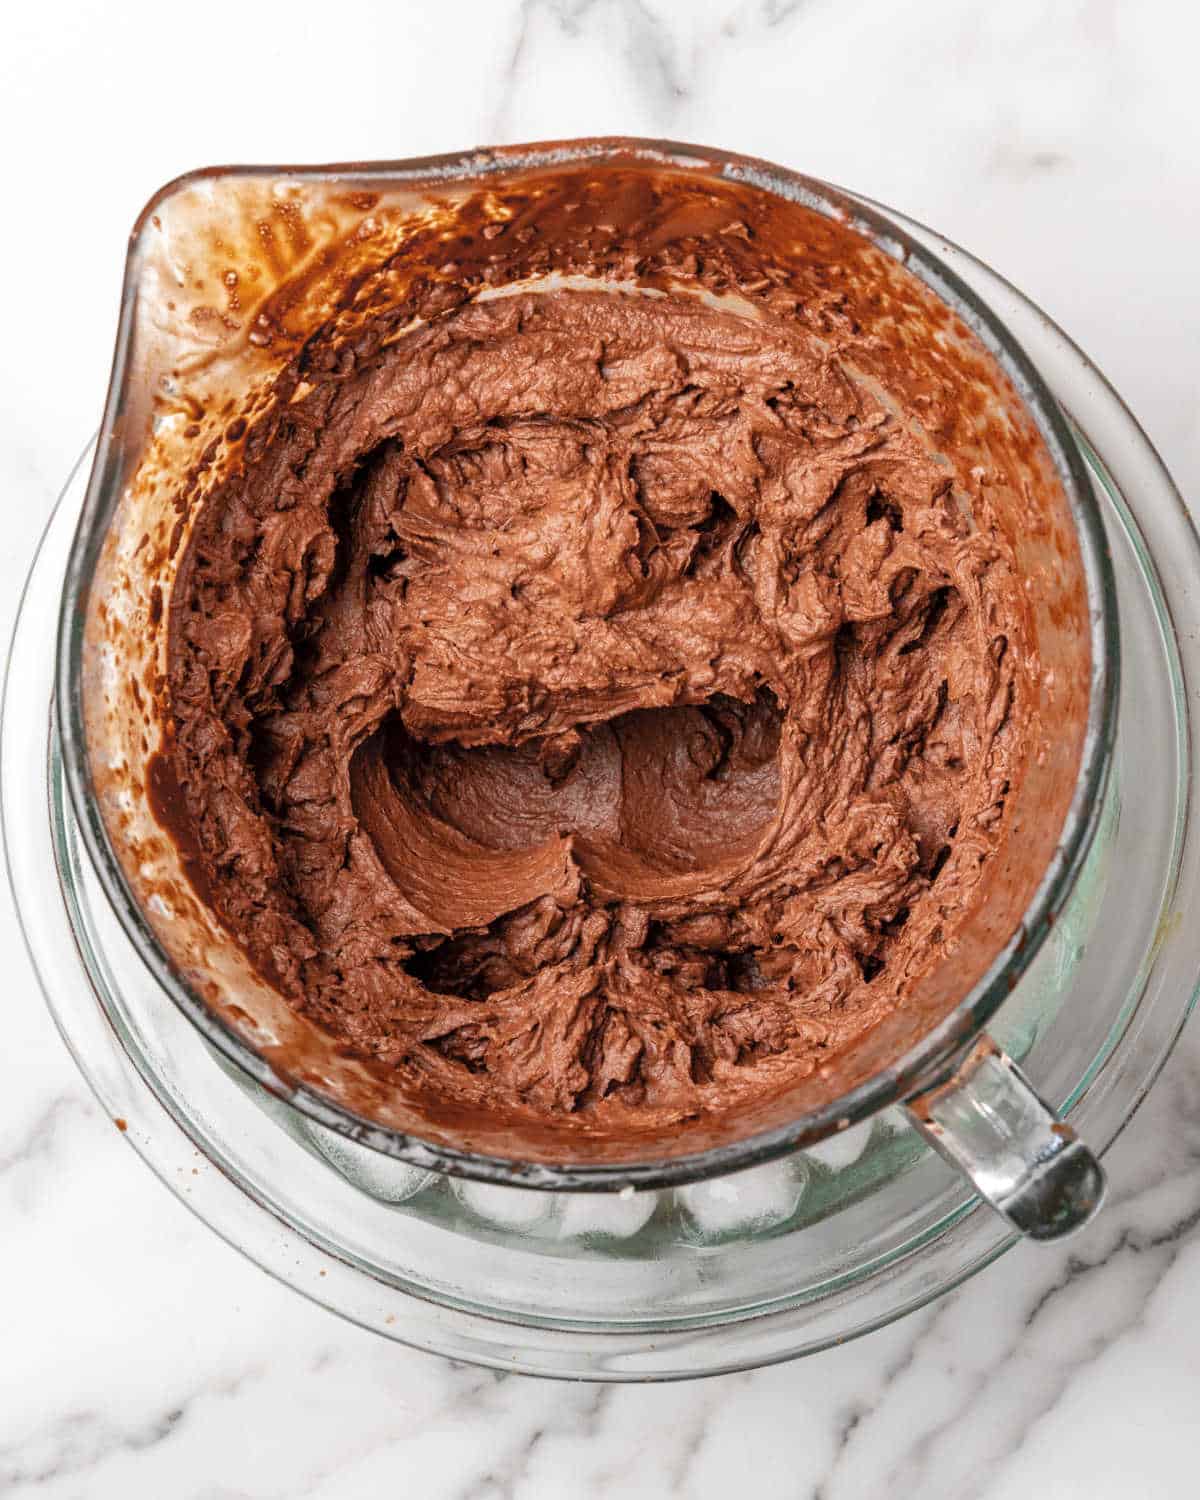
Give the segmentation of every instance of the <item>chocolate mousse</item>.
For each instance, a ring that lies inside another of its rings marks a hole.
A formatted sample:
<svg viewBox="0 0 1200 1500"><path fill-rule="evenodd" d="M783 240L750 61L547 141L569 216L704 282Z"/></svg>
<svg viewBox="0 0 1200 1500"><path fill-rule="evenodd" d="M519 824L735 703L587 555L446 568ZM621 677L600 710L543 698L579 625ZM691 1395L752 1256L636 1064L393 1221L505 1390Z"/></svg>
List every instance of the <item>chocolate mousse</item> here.
<svg viewBox="0 0 1200 1500"><path fill-rule="evenodd" d="M336 360L297 356L273 416L250 435L241 464L205 499L188 537L169 605L170 766L207 900L291 1005L416 1087L476 1109L565 1117L611 1131L729 1111L814 1073L891 1011L948 947L1001 837L1006 795L1028 748L1016 661L1031 652L1012 554L971 480L940 447L927 409L856 361L855 329L735 296L712 296L700 267L681 265L669 283L554 284L461 295L440 310L343 345Z"/></svg>

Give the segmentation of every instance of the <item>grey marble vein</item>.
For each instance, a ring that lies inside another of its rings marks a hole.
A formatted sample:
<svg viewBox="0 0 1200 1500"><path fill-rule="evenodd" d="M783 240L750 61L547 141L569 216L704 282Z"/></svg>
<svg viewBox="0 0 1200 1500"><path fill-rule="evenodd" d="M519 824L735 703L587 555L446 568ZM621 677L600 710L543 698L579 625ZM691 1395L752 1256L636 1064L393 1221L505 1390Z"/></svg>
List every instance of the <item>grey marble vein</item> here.
<svg viewBox="0 0 1200 1500"><path fill-rule="evenodd" d="M53 1479L78 1476L118 1451L141 1452L168 1439L183 1416L182 1408L174 1408L163 1415L123 1431L116 1429L101 1412L74 1413L59 1419L52 1430L40 1439L16 1449L0 1449L0 1492L24 1486L40 1486Z"/></svg>
<svg viewBox="0 0 1200 1500"><path fill-rule="evenodd" d="M169 1440L187 1418L195 1403L207 1396L236 1397L249 1379L262 1377L261 1370L209 1383L181 1402L135 1424L122 1427L101 1411L68 1412L30 1441L0 1448L0 1493L22 1487L43 1486L51 1480L76 1477L98 1468L113 1456L122 1453L141 1453Z"/></svg>
<svg viewBox="0 0 1200 1500"><path fill-rule="evenodd" d="M1124 1215L1100 1222L1084 1237L1085 1249L1066 1250L1045 1266L1031 1247L1021 1247L990 1273L992 1295L1004 1299L1004 1327L981 1326L978 1344L963 1338L960 1327L971 1307L987 1297L987 1291L971 1285L934 1308L906 1354L887 1374L880 1396L847 1414L828 1474L816 1490L814 1500L842 1500L862 1492L854 1458L880 1448L872 1420L885 1408L912 1399L903 1382L924 1382L939 1365L952 1380L933 1420L922 1413L886 1468L886 1483L901 1493L917 1487L963 1500L976 1500L989 1492L990 1464L1014 1459L1035 1426L1052 1421L1057 1404L1085 1369L1140 1324L1146 1307L1200 1222L1200 1172L1172 1183L1172 1198L1186 1191L1187 1205L1159 1228L1120 1222ZM987 1423L978 1423L967 1451L961 1441L964 1422L986 1409ZM1068 1298L1069 1333L1064 1340L1060 1304ZM1124 1207L1147 1212L1141 1194Z"/></svg>
<svg viewBox="0 0 1200 1500"><path fill-rule="evenodd" d="M762 14L767 27L779 27L795 18L809 2L809 0L762 0Z"/></svg>
<svg viewBox="0 0 1200 1500"><path fill-rule="evenodd" d="M598 1434L613 1397L613 1388L604 1386L569 1388L553 1403L551 1414L515 1437L507 1452L497 1454L490 1460L486 1472L468 1481L455 1492L454 1500L516 1500L525 1490L532 1466L537 1462L539 1447L551 1440L588 1440Z"/></svg>
<svg viewBox="0 0 1200 1500"><path fill-rule="evenodd" d="M100 1114L92 1100L78 1093L56 1095L46 1104L15 1142L5 1144L0 1151L0 1177L19 1166L27 1166L52 1157L59 1147L64 1126L73 1119L94 1119Z"/></svg>
<svg viewBox="0 0 1200 1500"><path fill-rule="evenodd" d="M499 96L489 117L489 136L500 141L511 138L511 119L519 107L521 91L537 89L539 82L533 56L564 42L572 53L585 49L599 60L611 58L623 69L634 90L652 116L666 126L687 94L671 26L642 0L522 0L517 11L514 38L505 60Z"/></svg>

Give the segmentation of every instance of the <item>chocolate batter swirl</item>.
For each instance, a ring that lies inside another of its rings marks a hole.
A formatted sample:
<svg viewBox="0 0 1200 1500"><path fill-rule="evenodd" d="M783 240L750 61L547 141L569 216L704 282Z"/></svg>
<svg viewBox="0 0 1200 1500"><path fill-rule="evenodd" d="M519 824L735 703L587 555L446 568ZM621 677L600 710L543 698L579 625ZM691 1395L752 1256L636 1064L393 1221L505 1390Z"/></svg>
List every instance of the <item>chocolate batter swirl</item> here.
<svg viewBox="0 0 1200 1500"><path fill-rule="evenodd" d="M1022 752L1009 643L1020 627L1011 559L960 498L955 474L916 421L811 331L679 294L561 289L470 302L299 388L269 437L203 506L172 596L169 681L177 772L219 911L295 1006L353 1044L475 1107L491 1103L614 1123L627 1111L666 1121L729 1106L811 1073L890 1010L952 939L997 840L1007 785Z"/></svg>

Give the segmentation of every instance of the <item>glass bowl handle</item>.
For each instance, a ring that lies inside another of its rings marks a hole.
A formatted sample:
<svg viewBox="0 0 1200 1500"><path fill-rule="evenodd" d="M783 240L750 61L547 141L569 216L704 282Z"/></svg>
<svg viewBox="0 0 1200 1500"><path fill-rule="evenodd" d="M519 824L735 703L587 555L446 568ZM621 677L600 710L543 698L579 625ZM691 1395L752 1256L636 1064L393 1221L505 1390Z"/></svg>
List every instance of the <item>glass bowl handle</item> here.
<svg viewBox="0 0 1200 1500"><path fill-rule="evenodd" d="M951 1078L906 1103L906 1107L918 1129L938 1152L969 1179L978 1193L1020 1232L1036 1241L1053 1241L1084 1226L1100 1208L1107 1183L1100 1162L1040 1097L1015 1063L986 1035L974 1044Z"/></svg>

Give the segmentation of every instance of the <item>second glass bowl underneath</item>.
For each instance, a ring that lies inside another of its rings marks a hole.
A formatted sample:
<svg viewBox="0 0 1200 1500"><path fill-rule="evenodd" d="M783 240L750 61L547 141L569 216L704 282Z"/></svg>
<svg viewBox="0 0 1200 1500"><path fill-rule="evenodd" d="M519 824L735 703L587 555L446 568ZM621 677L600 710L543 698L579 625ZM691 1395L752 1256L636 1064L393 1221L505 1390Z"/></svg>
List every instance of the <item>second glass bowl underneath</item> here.
<svg viewBox="0 0 1200 1500"><path fill-rule="evenodd" d="M620 1197L547 1193L451 1181L357 1148L271 1097L214 1053L156 986L114 917L78 840L53 739L48 766L53 851L70 925L88 973L50 996L61 1025L105 1101L163 1173L185 1147L147 1095L147 1084L215 1173L198 1178L193 1148L174 1169L175 1187L255 1258L280 1271L272 1243L283 1235L307 1290L371 1327L448 1353L548 1373L634 1377L696 1373L804 1352L894 1316L986 1262L1008 1243L1006 1227L977 1205L961 1181L892 1111L811 1151L741 1174L666 1192ZM1137 669L1126 673L1114 770L1099 832L1070 904L993 1029L1052 1103L1074 1119L1126 1039L1163 946L1164 921L1179 869L1185 809L1185 738L1177 650L1144 548L1111 480L1085 446L1111 531L1118 572L1122 633ZM53 552L70 530L79 481L64 500L34 579L35 594L53 587ZM234 1231L202 1203L217 1176L243 1196ZM120 1050L106 1061L122 1077L103 1086L95 1022L107 1018ZM1104 1146L1135 1100L1124 1101L1117 1117L1086 1128ZM1141 876L1133 887L1124 875L1135 861Z"/></svg>
<svg viewBox="0 0 1200 1500"><path fill-rule="evenodd" d="M69 540L82 498L86 462L69 484L32 573L15 639L6 693L2 776L7 850L20 914L54 1017L100 1100L153 1168L207 1223L280 1279L368 1328L421 1347L505 1369L595 1379L652 1379L711 1373L810 1353L898 1317L977 1271L1013 1242L1010 1233L891 1111L809 1152L742 1174L665 1192L619 1198L542 1193L450 1181L359 1149L314 1125L219 1058L166 996L129 944L88 861L73 821L47 706L53 672L52 628ZM1076 350L1027 302L968 256L939 246L1004 316L1072 415L1113 548L1125 664L1113 772L1097 838L1065 913L991 1028L1046 1098L1102 1150L1127 1122L1171 1047L1192 1000L1197 954L1178 915L1200 902L1200 858L1187 797L1197 729L1188 712L1188 683L1200 676L1200 614L1191 586L1200 569L1195 536L1162 467L1125 409ZM45 769L40 795L29 795L36 766Z"/></svg>

